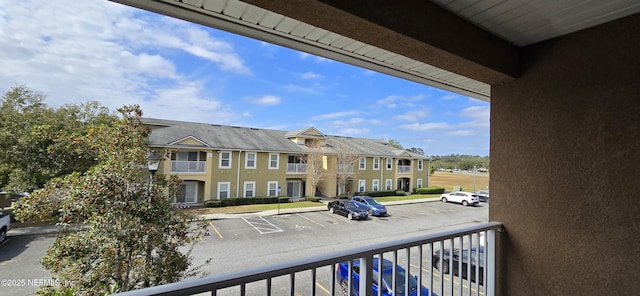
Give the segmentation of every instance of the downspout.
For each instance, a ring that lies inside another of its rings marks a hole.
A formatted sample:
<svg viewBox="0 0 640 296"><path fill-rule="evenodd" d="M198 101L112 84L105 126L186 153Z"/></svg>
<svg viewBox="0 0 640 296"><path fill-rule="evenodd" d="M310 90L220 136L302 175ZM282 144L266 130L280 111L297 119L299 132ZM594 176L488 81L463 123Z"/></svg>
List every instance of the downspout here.
<svg viewBox="0 0 640 296"><path fill-rule="evenodd" d="M386 165L386 157L382 157L380 161L379 160L380 177L378 190L381 191L382 185L384 180L383 177L384 170L386 167L383 169L383 162L385 163L385 167Z"/></svg>
<svg viewBox="0 0 640 296"><path fill-rule="evenodd" d="M238 153L238 162L237 175L236 198L240 197L239 196L239 191L240 183L240 172L241 158L242 150L239 150Z"/></svg>

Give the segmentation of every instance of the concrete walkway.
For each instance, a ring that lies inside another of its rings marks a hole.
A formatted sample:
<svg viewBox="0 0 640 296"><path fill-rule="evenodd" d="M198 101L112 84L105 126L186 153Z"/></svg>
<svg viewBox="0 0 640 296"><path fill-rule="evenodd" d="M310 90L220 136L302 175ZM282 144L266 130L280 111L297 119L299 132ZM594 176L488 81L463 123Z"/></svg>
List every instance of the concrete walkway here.
<svg viewBox="0 0 640 296"><path fill-rule="evenodd" d="M328 201L323 201L323 206L300 208L289 208L285 209L243 213L230 213L212 214L200 215L196 217L206 220L213 220L228 219L243 218L263 216L269 216L287 214L303 213L308 212L327 211L327 205ZM8 237L12 236L27 235L35 235L56 234L60 226L54 225L30 226L20 226L14 225L7 234ZM386 202L379 202L384 205L388 206L429 202L439 201L439 197L433 197L431 198L417 199Z"/></svg>

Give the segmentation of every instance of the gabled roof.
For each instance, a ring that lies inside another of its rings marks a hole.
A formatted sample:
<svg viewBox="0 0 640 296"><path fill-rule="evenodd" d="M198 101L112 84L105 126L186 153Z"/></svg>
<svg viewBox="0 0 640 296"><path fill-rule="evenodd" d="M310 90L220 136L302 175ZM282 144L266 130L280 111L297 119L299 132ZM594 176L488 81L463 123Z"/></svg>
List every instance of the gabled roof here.
<svg viewBox="0 0 640 296"><path fill-rule="evenodd" d="M320 132L315 128L307 128L294 131L286 131L221 125L178 121L148 118L141 118L142 123L151 126L152 130L149 139L149 145L156 147L187 147L191 148L204 147L209 149L276 152L298 154L306 153L310 149L303 145L299 145L289 139L291 137L321 137L326 139L325 153L330 154L335 153L335 149L342 144L346 145L352 149L356 155L376 157L388 157L427 158L424 156L390 146L387 142L379 139L358 138L326 135ZM202 143L202 146L193 144Z"/></svg>
<svg viewBox="0 0 640 296"><path fill-rule="evenodd" d="M326 138L326 135L314 127L308 127L310 128L306 128L287 132L285 135L288 139L295 138Z"/></svg>

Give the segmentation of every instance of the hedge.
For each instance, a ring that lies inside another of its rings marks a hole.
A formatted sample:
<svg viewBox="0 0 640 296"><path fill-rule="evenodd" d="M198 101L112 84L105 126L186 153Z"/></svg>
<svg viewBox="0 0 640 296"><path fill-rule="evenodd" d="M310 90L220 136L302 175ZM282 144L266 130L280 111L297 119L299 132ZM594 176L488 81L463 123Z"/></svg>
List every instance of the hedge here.
<svg viewBox="0 0 640 296"><path fill-rule="evenodd" d="M441 194L445 192L445 188L443 187L426 187L424 188L414 188L413 191L414 193L419 194Z"/></svg>
<svg viewBox="0 0 640 296"><path fill-rule="evenodd" d="M204 207L221 207L242 205L259 204L287 203L289 202L289 197L255 197L253 198L230 198L218 200L208 200L204 202Z"/></svg>
<svg viewBox="0 0 640 296"><path fill-rule="evenodd" d="M386 190L384 191L380 191L360 192L356 192L355 196L356 195L361 195L373 197L393 196L403 196L407 194L403 191L390 190Z"/></svg>

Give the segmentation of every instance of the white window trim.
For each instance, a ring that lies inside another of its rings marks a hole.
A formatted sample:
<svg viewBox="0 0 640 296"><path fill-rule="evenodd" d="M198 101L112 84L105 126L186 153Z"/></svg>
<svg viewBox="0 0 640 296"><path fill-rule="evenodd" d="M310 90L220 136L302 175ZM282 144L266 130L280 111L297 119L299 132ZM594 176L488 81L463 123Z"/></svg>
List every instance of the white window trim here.
<svg viewBox="0 0 640 296"><path fill-rule="evenodd" d="M393 186L393 180L391 179L386 179L385 182L385 190L392 190Z"/></svg>
<svg viewBox="0 0 640 296"><path fill-rule="evenodd" d="M268 162L268 169L278 169L279 167L279 154L277 153L269 153ZM271 166L271 161L272 155L275 155L276 157L276 166L274 167Z"/></svg>
<svg viewBox="0 0 640 296"><path fill-rule="evenodd" d="M416 182L417 185L415 186L418 188L422 188L423 186L423 180L422 178L418 178Z"/></svg>
<svg viewBox="0 0 640 296"><path fill-rule="evenodd" d="M278 190L277 192L278 185L278 181L268 181L267 184L267 193L266 195L270 197L274 197L278 196ZM274 185L275 195L271 195L270 193L272 184Z"/></svg>
<svg viewBox="0 0 640 296"><path fill-rule="evenodd" d="M360 157L358 164L359 170L366 170L366 157Z"/></svg>
<svg viewBox="0 0 640 296"><path fill-rule="evenodd" d="M387 158L386 161L386 169L388 170L392 170L393 168L393 159L391 158Z"/></svg>
<svg viewBox="0 0 640 296"><path fill-rule="evenodd" d="M373 170L380 170L380 158L373 158Z"/></svg>
<svg viewBox="0 0 640 296"><path fill-rule="evenodd" d="M418 171L422 171L423 169L423 160L418 160Z"/></svg>
<svg viewBox="0 0 640 296"><path fill-rule="evenodd" d="M379 191L380 189L380 180L378 179L374 179L372 182L372 191Z"/></svg>
<svg viewBox="0 0 640 296"><path fill-rule="evenodd" d="M256 169L257 163L257 153L253 152L246 152L245 155L245 169ZM249 155L253 155L253 166L249 166Z"/></svg>
<svg viewBox="0 0 640 296"><path fill-rule="evenodd" d="M357 191L360 192L366 191L366 180L358 180L358 186ZM360 191L361 187L364 190ZM362 187L361 185L362 183Z"/></svg>
<svg viewBox="0 0 640 296"><path fill-rule="evenodd" d="M248 185L252 185L252 189L253 195L250 197L256 197L256 182L254 181L245 181L244 184L243 189L244 187L243 193L243 197L247 197L247 187Z"/></svg>
<svg viewBox="0 0 640 296"><path fill-rule="evenodd" d="M222 168L227 169L231 168L232 164L232 152L230 151L220 151L219 154L219 168L224 169ZM228 153L229 155L229 165L227 166L222 166L222 160L223 162L222 154L224 153Z"/></svg>
<svg viewBox="0 0 640 296"><path fill-rule="evenodd" d="M217 185L217 199L219 200L221 199L220 195L221 191L221 187L222 185L226 185L227 187L227 198L231 198L231 182L218 182Z"/></svg>

